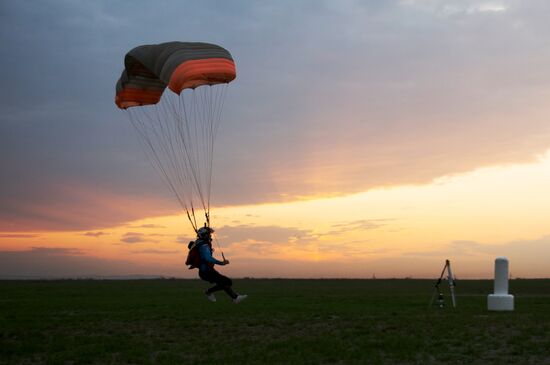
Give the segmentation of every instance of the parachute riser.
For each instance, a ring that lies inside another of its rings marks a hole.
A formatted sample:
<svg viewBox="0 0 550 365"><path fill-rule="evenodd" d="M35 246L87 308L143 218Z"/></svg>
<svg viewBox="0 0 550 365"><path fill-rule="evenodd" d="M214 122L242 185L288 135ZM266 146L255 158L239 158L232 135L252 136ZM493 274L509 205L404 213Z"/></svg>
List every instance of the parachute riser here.
<svg viewBox="0 0 550 365"><path fill-rule="evenodd" d="M213 236L213 237L215 241L218 248L219 249L222 256L223 260L227 260L226 259L224 255L223 251L220 245L216 235L214 231Z"/></svg>

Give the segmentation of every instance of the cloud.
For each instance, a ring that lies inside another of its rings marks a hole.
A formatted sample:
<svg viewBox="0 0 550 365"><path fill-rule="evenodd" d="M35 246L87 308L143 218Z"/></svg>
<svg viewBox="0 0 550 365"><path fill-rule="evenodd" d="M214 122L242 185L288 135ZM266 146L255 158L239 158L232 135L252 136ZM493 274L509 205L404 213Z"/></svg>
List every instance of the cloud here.
<svg viewBox="0 0 550 365"><path fill-rule="evenodd" d="M138 243L142 243L149 242L156 243L159 241L148 238L151 235L146 235L142 233L134 232L127 232L122 236L121 240L122 242L131 244Z"/></svg>
<svg viewBox="0 0 550 365"><path fill-rule="evenodd" d="M94 237L98 237L108 234L102 231L97 231L95 232L87 232L83 234L85 236Z"/></svg>
<svg viewBox="0 0 550 365"><path fill-rule="evenodd" d="M2 2L0 34L4 53L11 56L0 58L0 152L3 170L8 178L0 180L0 230L95 230L146 217L176 212L177 204L150 166L124 114L114 106L111 91L121 71L125 52L138 44L172 40L175 34L185 34L186 39L206 40L226 46L236 57L239 75L226 100L223 123L217 140L213 186L214 205L250 204L341 195L392 185L427 183L440 176L468 171L482 166L527 161L550 145L546 108L548 97L550 55L544 42L550 37L547 2L461 1L408 1L396 2L272 2L166 2L162 9L152 3L133 8L110 1L37 3ZM178 21L181 13L187 14L187 22ZM202 26L207 18L211 27Z"/></svg>
<svg viewBox="0 0 550 365"><path fill-rule="evenodd" d="M42 231L63 230L82 230L106 227L112 227L125 222L143 217L145 211L153 215L168 214L175 212L166 209L163 202L159 200L152 201L145 197L138 199L122 194L118 194L100 189L87 183L76 185L69 183L58 183L53 187L46 182L39 192L30 186L24 184L7 187L5 192L0 190L0 230L13 231L29 231L38 230ZM33 196L30 200L20 199L21 195Z"/></svg>
<svg viewBox="0 0 550 365"><path fill-rule="evenodd" d="M38 237L38 235L32 234L13 234L7 233L9 234L0 234L0 238L33 238Z"/></svg>
<svg viewBox="0 0 550 365"><path fill-rule="evenodd" d="M243 257L254 259L261 257L287 257L292 256L292 261L296 260L295 254L308 260L331 257L336 260L356 259L360 257L373 257L390 252L391 248L372 248L369 244L368 239L352 240L342 240L338 237L352 230L357 231L374 229L382 226L387 219L378 220L358 220L333 225L333 230L317 233L311 230L291 227L241 225L233 227L223 227L219 229L219 236L222 247L230 252L232 256Z"/></svg>
<svg viewBox="0 0 550 365"><path fill-rule="evenodd" d="M141 263L128 260L118 260L101 258L87 255L78 249L70 248L42 247L35 247L29 250L15 251L0 251L0 278L18 279L33 278L64 278L87 277L103 277L120 276L131 277L135 275L171 275L182 276L189 275L186 271L176 265L153 262Z"/></svg>
<svg viewBox="0 0 550 365"><path fill-rule="evenodd" d="M81 249L77 248L65 248L45 247L32 247L31 250L33 252L42 254L47 255L81 255L86 254L84 253L86 252Z"/></svg>
<svg viewBox="0 0 550 365"><path fill-rule="evenodd" d="M324 254L325 255L332 255L340 259L354 259L368 257L370 258L377 257L381 255L385 255L392 252L397 252L399 251L390 247L384 248L373 248L369 246L368 240L355 240L353 241L347 241L339 242L337 241L328 243L324 242L318 242L315 246L315 250Z"/></svg>
<svg viewBox="0 0 550 365"><path fill-rule="evenodd" d="M469 7L467 11L469 13L499 13L504 12L510 8L506 5L502 3L496 2L481 2L483 3L476 4Z"/></svg>
<svg viewBox="0 0 550 365"><path fill-rule="evenodd" d="M50 250L44 247L21 251L0 251L0 278L64 278L87 277L139 277L144 275L190 277L196 278L196 273L186 269L180 262L172 263L161 263L153 260L143 263L126 260L105 259L86 255L73 255L70 248L65 252L54 247ZM296 260L292 261L272 259L244 259L236 257L232 260L232 264L224 268L224 273L233 277L307 277L313 278L326 277L365 277L370 278L374 272L378 277L397 276L407 276L408 273L394 269L406 267L411 268L428 267L433 260L412 258L408 259L380 260L369 262L359 259L344 263L336 261L306 261ZM135 254L156 254L167 257L180 253L167 250L144 250Z"/></svg>
<svg viewBox="0 0 550 365"><path fill-rule="evenodd" d="M485 254L489 253L487 245L482 244L474 241L464 240L456 240L451 242L436 250L419 251L409 252L405 252L401 254L404 256L429 257L436 257L459 256L463 257L468 256L475 256L481 253Z"/></svg>
<svg viewBox="0 0 550 365"><path fill-rule="evenodd" d="M220 240L223 240L225 246L228 247L237 242L252 241L258 243L272 244L277 243L286 243L290 241L309 239L312 231L290 227L270 226L236 225L238 226L224 226L218 229L217 232Z"/></svg>
<svg viewBox="0 0 550 365"><path fill-rule="evenodd" d="M416 258L402 257L384 258L371 258L357 257L353 260L330 259L326 260L302 260L296 259L290 262L284 259L262 258L237 258L231 260L232 264L224 269L224 273L233 277L254 277L259 278L263 277L298 278L371 278L374 274L379 278L413 277L418 278L434 278L434 283L441 270L441 261L433 258Z"/></svg>
<svg viewBox="0 0 550 365"><path fill-rule="evenodd" d="M193 240L186 236L180 235L176 237L176 242L178 243L187 245L189 242Z"/></svg>
<svg viewBox="0 0 550 365"><path fill-rule="evenodd" d="M317 237L311 230L273 225L269 226L241 225L231 226L227 225L220 228L216 231L221 247L236 256L243 257L247 257L270 256L274 257L286 252L289 247L303 251L309 250L308 247L314 243Z"/></svg>
<svg viewBox="0 0 550 365"><path fill-rule="evenodd" d="M510 254L523 256L524 255L528 255L550 257L550 234L536 239L526 240L517 240L496 244L490 244L464 240L457 240L450 243L449 248L452 250L459 250L462 252L468 252L481 253L495 255L503 255Z"/></svg>
<svg viewBox="0 0 550 365"><path fill-rule="evenodd" d="M423 11L435 14L435 15L443 17L450 17L460 15L470 15L486 13L501 13L506 11L509 9L509 5L502 1L493 1L463 0L458 1L454 0L402 0L400 3L401 6L414 8Z"/></svg>
<svg viewBox="0 0 550 365"><path fill-rule="evenodd" d="M445 245L441 249L424 251L403 253L404 255L417 256L428 256L451 255L461 256L484 255L496 255L510 253L514 254L541 255L550 254L550 235L531 240L518 240L495 244L484 243L468 240L454 240Z"/></svg>
<svg viewBox="0 0 550 365"><path fill-rule="evenodd" d="M141 224L143 225L132 226L132 228L166 228L165 226L157 224Z"/></svg>
<svg viewBox="0 0 550 365"><path fill-rule="evenodd" d="M157 254L161 255L170 254L176 254L181 253L181 251L173 250L167 250L149 249L143 249L145 250L140 250L130 251L131 253L136 254Z"/></svg>
<svg viewBox="0 0 550 365"><path fill-rule="evenodd" d="M324 232L323 235L336 236L352 231L356 232L359 231L371 230L379 228L383 226L387 219L374 219L372 220L359 220L348 222L335 224L331 226L333 229L327 232Z"/></svg>
<svg viewBox="0 0 550 365"><path fill-rule="evenodd" d="M147 240L143 238L143 236L142 234L130 233L126 233L121 240L122 242L129 243L136 243L147 242Z"/></svg>
<svg viewBox="0 0 550 365"><path fill-rule="evenodd" d="M547 258L550 257L550 234L536 239L526 240L517 240L495 244L484 243L468 240L456 240L444 245L442 249L402 253L401 256L405 257L430 258L449 259L467 263L473 266L480 266L479 262L483 262L488 272L491 272L494 259L500 256L506 256L510 261L510 269L516 276L543 277L548 277L550 273L547 262ZM472 276L476 276L475 272Z"/></svg>

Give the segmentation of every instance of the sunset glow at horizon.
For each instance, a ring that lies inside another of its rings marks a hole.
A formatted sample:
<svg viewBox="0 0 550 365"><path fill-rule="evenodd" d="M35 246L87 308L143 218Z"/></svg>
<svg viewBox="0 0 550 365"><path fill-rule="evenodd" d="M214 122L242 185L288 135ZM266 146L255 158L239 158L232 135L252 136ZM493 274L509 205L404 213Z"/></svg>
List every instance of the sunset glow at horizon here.
<svg viewBox="0 0 550 365"><path fill-rule="evenodd" d="M447 257L454 262L456 275L463 278L489 278L492 273L492 258L505 255L513 262L512 273L518 277L542 277L547 275L546 258L550 252L546 211L550 203L550 196L544 193L550 184L550 151L530 164L488 167L460 175L441 177L429 184L391 187L345 196L280 203L215 208L216 235L226 256L233 262L223 270L236 277L345 277L356 278L385 277L432 277ZM104 276L131 275L159 275L181 277L195 277L195 272L186 270L184 264L187 242L194 237L185 216L181 214L146 218L116 226L91 231L27 232L3 232L2 251L20 252L25 251L52 257L67 256L77 259L105 259ZM98 276L94 262L72 267L69 276ZM39 268L30 269L29 276L48 276ZM51 277L63 276L62 271L52 270ZM0 274L10 276L5 267Z"/></svg>

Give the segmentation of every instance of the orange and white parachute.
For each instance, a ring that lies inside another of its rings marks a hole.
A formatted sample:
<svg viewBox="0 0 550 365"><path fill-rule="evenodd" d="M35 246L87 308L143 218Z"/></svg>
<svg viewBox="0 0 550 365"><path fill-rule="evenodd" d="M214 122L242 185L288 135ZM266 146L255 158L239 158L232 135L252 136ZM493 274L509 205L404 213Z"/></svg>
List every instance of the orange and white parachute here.
<svg viewBox="0 0 550 365"><path fill-rule="evenodd" d="M207 43L185 42L170 42L161 44L138 46L127 53L124 60L124 70L116 85L115 104L126 111L140 138L151 161L186 213L195 231L199 228L198 221L202 212L209 227L210 223L210 205L214 144L217 131L220 123L227 84L235 79L236 75L235 63L230 53L220 46Z"/></svg>

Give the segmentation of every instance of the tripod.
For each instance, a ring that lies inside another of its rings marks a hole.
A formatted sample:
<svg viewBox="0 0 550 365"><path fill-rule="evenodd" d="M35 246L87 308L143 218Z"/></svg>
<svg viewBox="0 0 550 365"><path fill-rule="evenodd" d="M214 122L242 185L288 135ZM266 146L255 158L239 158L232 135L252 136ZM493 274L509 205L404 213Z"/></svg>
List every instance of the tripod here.
<svg viewBox="0 0 550 365"><path fill-rule="evenodd" d="M430 302L429 307L432 307L435 298L437 295L437 303L438 307L443 308L444 306L444 300L442 291L440 289L440 285L443 279L444 279L445 271L447 271L447 279L449 286L453 308L456 308L456 302L455 293L454 289L456 285L452 272L450 262L451 261L447 260L446 261L440 276L435 285L433 294Z"/></svg>

